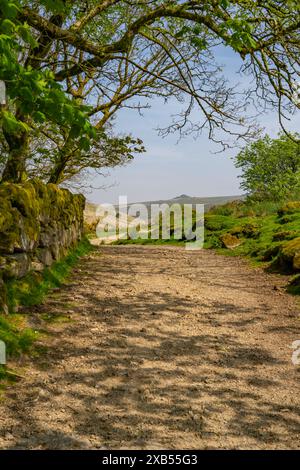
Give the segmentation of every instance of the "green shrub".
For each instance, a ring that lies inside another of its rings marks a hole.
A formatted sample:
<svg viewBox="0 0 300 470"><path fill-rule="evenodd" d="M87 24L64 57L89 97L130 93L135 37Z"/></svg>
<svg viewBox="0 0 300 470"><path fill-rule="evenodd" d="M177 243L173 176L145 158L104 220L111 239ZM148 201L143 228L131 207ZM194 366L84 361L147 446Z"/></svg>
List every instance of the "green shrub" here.
<svg viewBox="0 0 300 470"><path fill-rule="evenodd" d="M6 343L7 353L10 356L14 356L29 352L32 346L38 335L38 333L27 327L25 327L26 323L26 317L18 315L10 315L5 318L0 315L0 340Z"/></svg>
<svg viewBox="0 0 300 470"><path fill-rule="evenodd" d="M208 248L222 248L222 242L219 237L214 234L207 239L206 240L205 247Z"/></svg>
<svg viewBox="0 0 300 470"><path fill-rule="evenodd" d="M215 206L212 207L209 212L214 214L216 215L231 216L229 215L237 216L242 208L244 203L241 201L236 200L236 201L229 202L223 205Z"/></svg>
<svg viewBox="0 0 300 470"><path fill-rule="evenodd" d="M205 224L205 228L211 231L218 231L231 228L235 223L235 220L229 216L217 215L212 214L212 215L209 214L205 216L205 221L204 219Z"/></svg>

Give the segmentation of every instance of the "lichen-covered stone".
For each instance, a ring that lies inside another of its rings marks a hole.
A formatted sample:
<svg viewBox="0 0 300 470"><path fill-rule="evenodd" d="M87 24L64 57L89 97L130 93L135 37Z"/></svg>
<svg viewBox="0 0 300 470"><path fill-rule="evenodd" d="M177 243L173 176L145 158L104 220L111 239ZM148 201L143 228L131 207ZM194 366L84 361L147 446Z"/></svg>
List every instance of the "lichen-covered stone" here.
<svg viewBox="0 0 300 470"><path fill-rule="evenodd" d="M300 271L300 252L296 253L293 259L293 268L298 271L299 269Z"/></svg>
<svg viewBox="0 0 300 470"><path fill-rule="evenodd" d="M242 242L240 239L233 235L229 233L225 233L227 234L223 234L220 236L220 240L225 248L232 249L233 249L239 246Z"/></svg>
<svg viewBox="0 0 300 470"><path fill-rule="evenodd" d="M6 265L3 271L3 277L8 278L21 278L25 276L31 267L31 260L29 255L25 253L16 253L6 257Z"/></svg>
<svg viewBox="0 0 300 470"><path fill-rule="evenodd" d="M260 232L259 229L258 225L256 223L248 222L248 223L241 225L233 227L230 231L231 234L237 236L249 238L256 238L258 237Z"/></svg>
<svg viewBox="0 0 300 470"><path fill-rule="evenodd" d="M243 225L243 235L247 238L254 238L258 237L260 233L258 225L254 223L250 222Z"/></svg>
<svg viewBox="0 0 300 470"><path fill-rule="evenodd" d="M37 260L43 264L44 266L48 267L52 265L54 260L53 259L51 249L45 248L41 248L37 250L36 254Z"/></svg>
<svg viewBox="0 0 300 470"><path fill-rule="evenodd" d="M279 261L282 267L288 270L300 271L300 236L288 242L283 245L279 255Z"/></svg>
<svg viewBox="0 0 300 470"><path fill-rule="evenodd" d="M39 239L39 247L44 248L48 247L49 246L53 243L55 231L52 227L46 226L41 232Z"/></svg>
<svg viewBox="0 0 300 470"><path fill-rule="evenodd" d="M38 272L42 272L45 268L45 267L41 262L37 261L32 261L31 266L32 271Z"/></svg>

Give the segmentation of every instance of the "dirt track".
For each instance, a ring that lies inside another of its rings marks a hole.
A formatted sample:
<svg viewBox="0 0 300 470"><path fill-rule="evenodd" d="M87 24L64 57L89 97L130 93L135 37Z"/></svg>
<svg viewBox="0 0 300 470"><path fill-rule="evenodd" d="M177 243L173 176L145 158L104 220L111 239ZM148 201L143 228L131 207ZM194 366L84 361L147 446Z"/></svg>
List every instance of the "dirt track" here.
<svg viewBox="0 0 300 470"><path fill-rule="evenodd" d="M270 448L300 448L300 367L291 363L291 343L300 338L299 323L299 308L295 299L282 291L285 278L268 275L237 259L219 256L209 251L188 252L180 248L169 247L105 246L83 260L65 287L51 295L47 301L34 312L33 321L37 328L46 328L49 350L38 358L25 364L26 378L8 390L0 405L0 449L75 449L80 448L137 449ZM69 322L58 322L62 315L69 317ZM40 320L46 314L55 322Z"/></svg>

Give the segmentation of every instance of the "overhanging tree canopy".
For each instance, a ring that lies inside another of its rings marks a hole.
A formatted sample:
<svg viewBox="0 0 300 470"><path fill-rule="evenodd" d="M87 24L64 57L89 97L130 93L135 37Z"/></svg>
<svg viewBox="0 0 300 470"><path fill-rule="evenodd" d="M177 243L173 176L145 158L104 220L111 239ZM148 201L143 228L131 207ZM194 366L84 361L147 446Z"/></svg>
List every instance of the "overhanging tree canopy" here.
<svg viewBox="0 0 300 470"><path fill-rule="evenodd" d="M202 1L138 0L69 1L65 0L15 1L0 0L0 7L2 14L0 42L1 53L0 78L7 82L9 106L2 114L2 128L8 157L2 178L19 181L24 177L27 162L32 158L31 133L37 138L40 131L51 140L56 133L61 136L56 151L57 158L52 161L51 181L63 182L65 168L70 165L76 147L76 162L80 161L80 152L87 153L116 112L123 106L142 107L141 99L158 95L167 99L172 95L186 105L177 118L165 131L198 132L207 126L210 138L224 142L222 132L245 138L253 132L251 125L245 118L245 107L253 92L266 106L278 109L280 120L296 109L295 86L299 77L300 37L300 5L298 0L279 1L221 0ZM252 76L253 89L243 96L237 95L233 86L227 83L216 60L216 50L221 45L229 46L243 59L243 71ZM196 105L202 116L194 123L189 116Z"/></svg>

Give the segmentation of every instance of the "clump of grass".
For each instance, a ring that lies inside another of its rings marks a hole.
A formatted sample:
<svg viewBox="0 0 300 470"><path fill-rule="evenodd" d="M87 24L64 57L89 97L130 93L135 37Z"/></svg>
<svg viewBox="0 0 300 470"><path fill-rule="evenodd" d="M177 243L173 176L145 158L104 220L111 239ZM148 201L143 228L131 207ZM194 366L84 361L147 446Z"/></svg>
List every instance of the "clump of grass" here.
<svg viewBox="0 0 300 470"><path fill-rule="evenodd" d="M39 338L39 333L31 328L27 327L27 321L26 317L21 315L12 314L6 317L0 316L0 340L4 342L6 347L6 356L8 360L11 357L19 357L24 354L30 354L33 350L35 341ZM13 370L4 365L0 365L0 381L15 381L18 376Z"/></svg>
<svg viewBox="0 0 300 470"><path fill-rule="evenodd" d="M9 356L19 356L23 353L29 353L34 342L38 338L38 333L30 328L26 327L26 317L21 315L13 314L6 317L0 316L0 340L4 342L6 346L6 351Z"/></svg>
<svg viewBox="0 0 300 470"><path fill-rule="evenodd" d="M41 317L44 321L50 324L59 324L70 323L73 321L69 316L61 314L45 313L47 314L42 314Z"/></svg>

